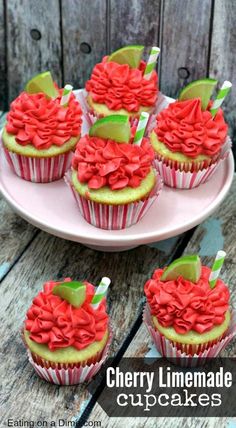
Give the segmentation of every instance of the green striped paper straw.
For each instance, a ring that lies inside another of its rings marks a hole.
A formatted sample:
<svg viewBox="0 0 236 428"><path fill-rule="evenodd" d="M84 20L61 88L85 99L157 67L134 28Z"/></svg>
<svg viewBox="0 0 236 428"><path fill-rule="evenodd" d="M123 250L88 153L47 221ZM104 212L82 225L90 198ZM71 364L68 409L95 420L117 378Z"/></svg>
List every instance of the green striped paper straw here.
<svg viewBox="0 0 236 428"><path fill-rule="evenodd" d="M93 309L97 309L99 306L102 300L106 295L108 288L111 282L111 280L107 277L103 277L100 283L97 288L94 296L91 303Z"/></svg>
<svg viewBox="0 0 236 428"><path fill-rule="evenodd" d="M73 89L73 86L69 84L66 84L63 90L62 99L61 97L60 105L64 107L66 107L68 104L71 93Z"/></svg>
<svg viewBox="0 0 236 428"><path fill-rule="evenodd" d="M149 114L146 112L142 112L140 116L138 124L134 138L133 144L135 144L140 146L144 135L147 123L149 118Z"/></svg>
<svg viewBox="0 0 236 428"><path fill-rule="evenodd" d="M221 251L218 251L209 277L209 282L210 288L214 288L215 286L221 270L226 254L224 251L220 250Z"/></svg>
<svg viewBox="0 0 236 428"><path fill-rule="evenodd" d="M210 110L211 113L213 117L215 116L218 110L229 92L232 86L232 83L228 81L225 81L220 89L214 102Z"/></svg>
<svg viewBox="0 0 236 428"><path fill-rule="evenodd" d="M149 80L152 74L152 72L156 65L157 59L159 55L160 51L160 48L158 47L152 47L149 58L147 63L146 68L144 72L144 78L147 80Z"/></svg>

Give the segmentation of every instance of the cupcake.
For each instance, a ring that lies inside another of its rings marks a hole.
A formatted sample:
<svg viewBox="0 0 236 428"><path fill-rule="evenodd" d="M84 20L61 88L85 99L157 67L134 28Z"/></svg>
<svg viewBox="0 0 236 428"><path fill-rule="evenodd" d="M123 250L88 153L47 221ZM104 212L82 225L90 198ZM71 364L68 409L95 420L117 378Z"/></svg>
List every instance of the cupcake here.
<svg viewBox="0 0 236 428"><path fill-rule="evenodd" d="M144 46L126 46L113 53L109 56L105 56L101 63L96 64L92 72L91 77L86 83L85 87L88 93L87 100L91 113L97 117L102 117L115 114L119 114L126 115L133 119L138 117L142 111L152 112L156 103L158 92L158 78L155 69L151 73L149 79L144 79L144 72L147 64L141 58Z"/></svg>
<svg viewBox="0 0 236 428"><path fill-rule="evenodd" d="M219 108L213 118L211 111L212 102L209 102L209 95L206 101L201 98L201 94L200 87L206 85L209 80L213 89L217 82L212 79L204 79L204 81L197 81L187 86L182 92L178 100L170 104L156 116L156 123L150 135L150 141L155 152L156 158L156 165L166 184L172 187L185 188L192 188L206 181L216 169L219 162L224 157L223 150L226 141L228 128L222 110Z"/></svg>
<svg viewBox="0 0 236 428"><path fill-rule="evenodd" d="M63 97L63 90L57 88L53 81L49 72L38 75L27 84L26 88L11 104L10 111L7 116L7 122L4 128L2 136L2 142L6 158L13 171L20 177L26 180L39 183L44 183L56 180L62 178L70 165L72 153L80 136L82 119L81 120L82 112L80 106L73 93L69 93L69 98L68 102L62 105Z"/></svg>
<svg viewBox="0 0 236 428"><path fill-rule="evenodd" d="M162 187L162 182L152 165L154 157L154 153L147 138L143 138L141 146L133 144L128 116L116 115L98 120L90 130L89 134L83 136L78 143L72 161L72 167L69 182L80 211L86 221L95 226L104 229L122 229L136 223L140 220L157 197Z"/></svg>
<svg viewBox="0 0 236 428"><path fill-rule="evenodd" d="M210 268L202 265L199 256L184 256L176 260L164 269L157 269L150 280L145 283L144 290L148 303L144 315L144 320L158 349L164 356L177 358L190 356L199 357L215 357L235 334L235 319L232 323L232 315L230 311L230 294L227 285L218 277L214 282L214 286L211 285L212 272Z"/></svg>
<svg viewBox="0 0 236 428"><path fill-rule="evenodd" d="M80 282L68 278L61 282L50 281L45 283L43 288L33 300L32 304L27 312L23 332L23 339L28 351L30 361L39 375L50 382L62 384L73 384L88 380L99 370L107 354L110 336L108 315L106 311L106 300L104 296L97 306L93 304L95 292L94 286L86 281ZM105 285L110 283L109 279L104 277Z"/></svg>

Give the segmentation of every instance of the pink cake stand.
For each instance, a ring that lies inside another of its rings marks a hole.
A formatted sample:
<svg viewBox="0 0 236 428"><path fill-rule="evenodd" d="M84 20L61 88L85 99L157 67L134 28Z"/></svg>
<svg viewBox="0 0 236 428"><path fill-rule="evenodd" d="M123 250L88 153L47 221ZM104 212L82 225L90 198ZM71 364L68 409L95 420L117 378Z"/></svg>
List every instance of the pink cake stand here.
<svg viewBox="0 0 236 428"><path fill-rule="evenodd" d="M28 222L45 231L62 238L81 243L91 248L103 251L124 251L146 243L150 243L166 239L182 233L199 224L212 214L228 193L233 179L234 169L234 162L232 152L225 161L220 164L216 172L210 180L197 188L189 190L178 190L164 186L162 193L141 221L132 227L119 231L108 231L96 228L85 221L79 212L70 190L63 180L45 184L35 184L18 178L10 169L1 150L0 157L0 190L3 196L15 211ZM159 93L157 111L161 110L174 100ZM86 92L83 88L74 92L84 110L86 109ZM89 121L83 120L82 134L88 132Z"/></svg>

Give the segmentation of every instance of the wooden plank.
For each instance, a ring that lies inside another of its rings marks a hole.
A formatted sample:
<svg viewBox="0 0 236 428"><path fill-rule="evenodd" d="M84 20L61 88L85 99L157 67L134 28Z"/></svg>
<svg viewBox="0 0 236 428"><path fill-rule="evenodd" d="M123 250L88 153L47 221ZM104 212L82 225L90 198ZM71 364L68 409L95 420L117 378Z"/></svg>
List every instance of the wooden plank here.
<svg viewBox="0 0 236 428"><path fill-rule="evenodd" d="M5 393L4 402L1 403L3 422L13 415L15 419L24 417L25 420L57 420L61 418L70 418L79 414L86 404L89 397L84 385L80 386L61 388L48 384L37 377L27 360L26 354L18 331L22 324L27 309L31 303L32 299L41 288L44 281L51 279L60 279L70 276L74 278L86 278L96 285L102 276L107 275L112 279L108 301L109 311L114 327L114 338L111 349L111 354L116 354L140 312L143 294L143 283L157 264L167 263L176 246L171 245L168 253L144 246L122 253L104 253L91 250L81 245L53 237L45 233L41 232L35 239L3 281L0 288L0 315L2 327L1 346L2 357L1 370ZM14 339L9 335L9 331L14 332ZM4 357L6 352L9 358Z"/></svg>
<svg viewBox="0 0 236 428"><path fill-rule="evenodd" d="M141 44L149 47L158 45L159 41L159 26L160 8L161 0L156 0L151 1L147 0L140 1L138 0L129 0L131 1L121 0L118 2L115 0L110 0L110 32L109 53L125 45L134 44Z"/></svg>
<svg viewBox="0 0 236 428"><path fill-rule="evenodd" d="M226 114L226 119L230 126L230 133L235 143L236 139L236 76L235 72L236 66L236 34L235 30L236 10L236 2L233 0L228 0L224 2L217 0L215 2L211 49L210 64L210 75L219 79L220 84L222 84L224 80L230 80L233 84L231 93L224 102L224 111ZM235 146L233 146L234 153L236 154Z"/></svg>
<svg viewBox="0 0 236 428"><path fill-rule="evenodd" d="M0 225L0 249L1 247L0 256L0 281L9 271L24 251L31 241L36 235L38 230L34 227L28 223L16 214L13 211L5 201L0 197L0 216L1 220Z"/></svg>
<svg viewBox="0 0 236 428"><path fill-rule="evenodd" d="M15 98L22 90L29 79L34 75L40 72L47 70L51 71L56 82L61 85L61 51L60 28L60 21L59 4L58 0L39 0L12 0L6 2L7 26L7 49L8 67L9 101Z"/></svg>
<svg viewBox="0 0 236 428"><path fill-rule="evenodd" d="M7 96L7 92L6 71L6 62L5 41L5 27L4 6L4 0L0 0L0 41L1 39L0 48L0 95L1 93L0 102L0 110L2 110L6 109Z"/></svg>
<svg viewBox="0 0 236 428"><path fill-rule="evenodd" d="M236 308L236 281L234 269L231 268L236 264L235 242L234 238L236 233L236 223L232 221L236 214L235 198L236 196L236 175L233 184L229 194L216 213L198 227L195 231L184 252L185 254L199 253L204 264L211 265L218 247L217 241L220 244L222 236L224 241L224 248L227 253L227 257L221 277L228 283L231 290L231 301ZM225 418L128 418L109 418L97 402L89 416L89 420L101 420L103 426L108 426L114 428L124 428L128 426L149 428L160 428L164 427L169 428L193 428L197 427L208 428L229 427L229 419ZM143 358L148 355L154 358L158 355L144 324L142 324L126 351L124 357L132 357ZM235 339L221 355L228 356L235 356ZM216 230L216 220L219 220L220 228ZM156 263L155 267L162 266Z"/></svg>
<svg viewBox="0 0 236 428"><path fill-rule="evenodd" d="M6 121L7 112L3 112L0 117L0 130L3 128Z"/></svg>
<svg viewBox="0 0 236 428"><path fill-rule="evenodd" d="M82 0L71 0L68 8L68 0L62 0L61 4L62 12L63 55L63 69L65 82L71 83L75 88L84 87L85 82L90 76L92 69L96 63L101 61L102 57L106 54L106 1L102 0L89 0L85 2Z"/></svg>
<svg viewBox="0 0 236 428"><path fill-rule="evenodd" d="M122 418L115 417L109 418L100 405L96 403L92 412L89 416L89 421L102 421L102 426L112 428L125 428L129 427L136 428L180 428L216 428L220 427L225 428L230 428L229 419L225 418L212 418L180 417L176 418L162 417ZM158 355L153 345L150 337L144 324L142 324L123 357L132 358L145 358L149 354L153 359Z"/></svg>
<svg viewBox="0 0 236 428"><path fill-rule="evenodd" d="M162 38L161 45L162 53L160 59L161 63L160 80L160 84L162 92L169 96L176 97L180 89L189 82L207 75L209 44L209 38L211 11L211 0L180 0L177 2L170 0L164 0L163 15Z"/></svg>

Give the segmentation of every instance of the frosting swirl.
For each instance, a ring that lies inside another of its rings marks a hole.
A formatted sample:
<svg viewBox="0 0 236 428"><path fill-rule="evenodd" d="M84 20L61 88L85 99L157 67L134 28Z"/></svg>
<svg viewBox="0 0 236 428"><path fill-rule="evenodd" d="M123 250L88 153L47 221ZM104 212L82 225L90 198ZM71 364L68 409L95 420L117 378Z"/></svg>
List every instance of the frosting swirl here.
<svg viewBox="0 0 236 428"><path fill-rule="evenodd" d="M8 133L15 135L16 142L21 145L31 144L39 150L47 149L53 145L61 146L73 137L78 137L80 134L82 121L81 117L82 111L78 102L75 98L74 94L71 94L68 106L64 107L60 106L60 102L62 94L62 90L60 90L60 96L55 99L48 99L43 93L29 94L23 91L11 104L11 109L7 116L7 120L6 129Z"/></svg>
<svg viewBox="0 0 236 428"><path fill-rule="evenodd" d="M214 156L219 152L226 139L228 127L224 120L222 109L219 109L213 120L210 110L201 111L201 101L199 97L191 100L181 101L177 101L169 104L169 106L158 114L157 119L157 125L154 129L158 137L159 141L163 142L172 152L180 152L189 157L194 158L202 154L209 156ZM208 109L211 104L210 102Z"/></svg>
<svg viewBox="0 0 236 428"><path fill-rule="evenodd" d="M173 327L177 333L184 334L191 330L201 333L209 331L215 326L224 322L226 312L229 308L229 299L230 295L227 287L222 280L218 279L215 287L211 289L208 281L211 270L207 267L202 266L201 277L196 285L180 276L177 280L173 280L165 282L161 281L160 278L164 269L157 269L154 273L152 279L148 280L144 286L144 290L151 310L151 314L156 317L159 323L164 327Z"/></svg>
<svg viewBox="0 0 236 428"><path fill-rule="evenodd" d="M82 183L86 183L90 189L98 189L105 186L109 186L111 190L117 190L122 189L128 186L133 188L138 187L143 179L147 176L150 171L152 162L154 158L154 152L148 140L144 137L141 146L118 143L109 139L105 140L97 137L90 137L86 134L77 144L75 153L72 162L72 166L77 172L78 180Z"/></svg>
<svg viewBox="0 0 236 428"><path fill-rule="evenodd" d="M105 298L96 310L89 306L94 294L94 288L92 284L85 282L86 286L86 299L82 306L78 308L74 307L65 300L58 296L52 294L53 287L60 282L49 281L45 283L43 289L33 300L32 305L28 311L26 316L25 327L30 333L30 339L40 344L46 344L51 352L61 348L72 346L79 350L83 349L95 341L101 341L107 329L108 323L108 316L106 312L106 303ZM65 281L71 281L68 277Z"/></svg>
<svg viewBox="0 0 236 428"><path fill-rule="evenodd" d="M108 62L107 60L108 56L105 56L101 63L96 64L92 72L91 78L86 83L86 89L91 95L94 102L105 104L110 109L115 110L119 110L123 108L130 112L137 112L141 106L153 106L156 102L158 90L157 86L158 82L157 74L154 70L149 80L144 79L143 75L146 65L145 61L141 61L139 68L133 69L127 64L122 65L114 62Z"/></svg>

